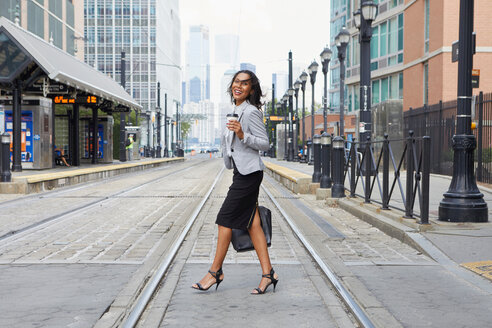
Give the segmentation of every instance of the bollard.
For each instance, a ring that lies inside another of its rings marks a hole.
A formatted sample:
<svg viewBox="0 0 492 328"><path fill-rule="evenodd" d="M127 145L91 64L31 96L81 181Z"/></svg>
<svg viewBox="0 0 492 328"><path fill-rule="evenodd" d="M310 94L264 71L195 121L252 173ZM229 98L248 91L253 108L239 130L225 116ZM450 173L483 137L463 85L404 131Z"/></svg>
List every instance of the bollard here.
<svg viewBox="0 0 492 328"><path fill-rule="evenodd" d="M330 134L324 132L321 136L321 159L322 163L321 164L322 174L320 182L320 188L330 188L332 185L332 181L330 176L331 160L330 162L331 156L330 157L331 147L331 142L332 138Z"/></svg>
<svg viewBox="0 0 492 328"><path fill-rule="evenodd" d="M339 136L334 138L332 143L333 151L334 170L333 175L332 198L340 198L345 197L344 182L343 184L344 174L344 139Z"/></svg>
<svg viewBox="0 0 492 328"><path fill-rule="evenodd" d="M1 177L0 181L3 182L11 182L10 161L10 134L6 133L5 133L1 135L1 161L0 165Z"/></svg>
<svg viewBox="0 0 492 328"><path fill-rule="evenodd" d="M314 161L314 172L312 178L312 183L316 183L320 182L321 178L321 139L320 135L316 134L315 134L313 138Z"/></svg>
<svg viewBox="0 0 492 328"><path fill-rule="evenodd" d="M313 165L313 162L311 161L312 155L312 141L313 140L309 139L307 141L307 152L305 160L305 164L306 163L309 165Z"/></svg>

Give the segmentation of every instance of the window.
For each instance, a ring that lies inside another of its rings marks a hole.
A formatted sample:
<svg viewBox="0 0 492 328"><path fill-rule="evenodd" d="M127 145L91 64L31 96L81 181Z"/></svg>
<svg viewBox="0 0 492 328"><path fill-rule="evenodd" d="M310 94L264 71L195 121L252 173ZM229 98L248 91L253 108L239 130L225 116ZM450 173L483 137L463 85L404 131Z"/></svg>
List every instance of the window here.
<svg viewBox="0 0 492 328"><path fill-rule="evenodd" d="M42 38L44 38L44 12L42 8L41 8L36 4L34 4L32 0L28 1L28 30L33 33Z"/></svg>
<svg viewBox="0 0 492 328"><path fill-rule="evenodd" d="M356 85L354 89L354 106L355 106L354 110L359 110L360 108L359 97L360 89L360 85Z"/></svg>
<svg viewBox="0 0 492 328"><path fill-rule="evenodd" d="M395 17L394 19L390 19L388 22L388 54L393 54L397 52L398 48L398 33L397 20Z"/></svg>
<svg viewBox="0 0 492 328"><path fill-rule="evenodd" d="M425 9L425 14L424 12L425 18L425 28L424 43L424 47L425 53L428 53L429 51L429 29L430 9L430 0L425 0L425 5L424 3Z"/></svg>
<svg viewBox="0 0 492 328"><path fill-rule="evenodd" d="M53 40L53 44L57 47L61 49L63 45L63 24L51 15L49 18L49 25L50 39L52 36Z"/></svg>
<svg viewBox="0 0 492 328"><path fill-rule="evenodd" d="M372 37L370 45L371 49L371 60L379 57L379 37L378 39L379 27L377 26L372 28Z"/></svg>
<svg viewBox="0 0 492 328"><path fill-rule="evenodd" d="M428 104L428 91L429 93L428 86L428 62L426 62L425 64L424 62L423 77L423 102L424 104Z"/></svg>
<svg viewBox="0 0 492 328"><path fill-rule="evenodd" d="M379 93L380 81L378 80L374 80L376 81L372 81L372 103L373 105L379 103Z"/></svg>
<svg viewBox="0 0 492 328"><path fill-rule="evenodd" d="M393 75L389 77L389 99L399 99L399 88L398 83L399 85L399 79L397 75Z"/></svg>
<svg viewBox="0 0 492 328"><path fill-rule="evenodd" d="M403 49L403 42L404 38L403 29L404 27L403 14L400 14L398 17L398 51L402 51Z"/></svg>
<svg viewBox="0 0 492 328"><path fill-rule="evenodd" d="M381 102L383 102L387 100L388 98L388 78L384 78L382 79L381 80Z"/></svg>
<svg viewBox="0 0 492 328"><path fill-rule="evenodd" d="M380 25L380 35L380 56L384 56L387 55L387 23L385 22Z"/></svg>
<svg viewBox="0 0 492 328"><path fill-rule="evenodd" d="M403 99L403 73L400 73L399 76L399 99Z"/></svg>

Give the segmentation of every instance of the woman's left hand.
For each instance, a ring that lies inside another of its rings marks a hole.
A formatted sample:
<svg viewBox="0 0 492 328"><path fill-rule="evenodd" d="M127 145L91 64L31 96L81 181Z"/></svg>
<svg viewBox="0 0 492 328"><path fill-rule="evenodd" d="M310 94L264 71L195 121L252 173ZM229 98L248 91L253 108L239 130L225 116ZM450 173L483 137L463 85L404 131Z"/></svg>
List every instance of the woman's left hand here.
<svg viewBox="0 0 492 328"><path fill-rule="evenodd" d="M242 129L241 124L239 121L229 121L227 124L227 128L232 131L236 133L237 136L241 141L244 137L244 133Z"/></svg>

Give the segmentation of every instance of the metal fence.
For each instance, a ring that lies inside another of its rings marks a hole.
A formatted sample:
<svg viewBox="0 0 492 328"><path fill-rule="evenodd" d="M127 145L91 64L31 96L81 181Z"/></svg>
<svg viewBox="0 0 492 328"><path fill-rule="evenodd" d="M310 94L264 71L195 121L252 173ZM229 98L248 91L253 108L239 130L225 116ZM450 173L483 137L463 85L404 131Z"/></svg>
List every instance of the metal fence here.
<svg viewBox="0 0 492 328"><path fill-rule="evenodd" d="M427 136L423 137L414 137L413 132L409 131L408 138L402 139L389 140L386 133L383 140L364 142L346 141L348 150L345 157L344 176L343 180L345 189L349 191L351 197L358 196L364 198L366 203L373 202L381 204L383 209L395 208L404 211L407 218L419 217L422 224L429 224L429 186L430 168L429 164L431 139ZM391 145L404 143L402 155L395 158ZM419 204L418 209L415 208L416 200ZM406 173L400 176L401 171ZM390 179L390 171L393 175ZM376 193L374 190L377 185Z"/></svg>
<svg viewBox="0 0 492 328"><path fill-rule="evenodd" d="M452 175L453 165L453 159L452 138L456 131L457 100L442 103L442 101L433 105L425 105L419 108L409 110L404 112L404 125L405 135L412 129L416 136L430 136L432 141L431 145L430 166L431 173L447 175ZM474 115L473 122L477 123L473 132L477 140L477 148L475 151L475 168L477 181L492 184L492 93L485 94L481 93L474 98L474 107L472 111Z"/></svg>

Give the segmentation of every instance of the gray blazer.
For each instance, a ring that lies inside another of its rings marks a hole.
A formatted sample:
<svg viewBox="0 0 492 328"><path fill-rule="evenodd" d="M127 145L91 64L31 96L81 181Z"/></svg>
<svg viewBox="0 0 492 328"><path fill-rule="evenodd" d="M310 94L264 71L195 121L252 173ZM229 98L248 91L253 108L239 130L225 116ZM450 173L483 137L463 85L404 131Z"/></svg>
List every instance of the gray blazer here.
<svg viewBox="0 0 492 328"><path fill-rule="evenodd" d="M263 115L262 111L245 101L246 105L240 115L239 120L245 137L241 140L235 134L232 144L232 157L237 168L240 174L245 175L264 169L265 167L259 155L259 151L267 151L269 148L269 141L265 126L263 122ZM231 169L233 168L232 161L227 155L225 138L223 133L222 138L222 151L226 168Z"/></svg>

